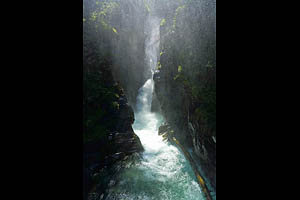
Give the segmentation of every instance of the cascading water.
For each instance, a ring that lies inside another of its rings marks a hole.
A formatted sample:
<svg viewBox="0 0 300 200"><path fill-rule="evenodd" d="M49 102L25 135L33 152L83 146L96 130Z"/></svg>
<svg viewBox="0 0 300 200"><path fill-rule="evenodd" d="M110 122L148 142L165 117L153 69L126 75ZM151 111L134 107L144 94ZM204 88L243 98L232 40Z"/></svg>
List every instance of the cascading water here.
<svg viewBox="0 0 300 200"><path fill-rule="evenodd" d="M112 191L107 199L130 200L146 200L150 199L157 200L205 200L204 196L197 182L191 166L182 153L174 146L164 142L162 137L158 135L158 128L163 123L163 119L160 114L151 112L151 106L153 87L154 83L152 77L145 82L145 84L140 88L137 100L137 109L135 115L136 119L133 125L134 132L138 135L145 150L142 155L141 161L134 164L128 168L124 169L119 176L119 182L110 190ZM157 60L157 56L159 48L159 19L154 17L150 17L146 29L150 35L146 41L146 53L149 66L153 75Z"/></svg>

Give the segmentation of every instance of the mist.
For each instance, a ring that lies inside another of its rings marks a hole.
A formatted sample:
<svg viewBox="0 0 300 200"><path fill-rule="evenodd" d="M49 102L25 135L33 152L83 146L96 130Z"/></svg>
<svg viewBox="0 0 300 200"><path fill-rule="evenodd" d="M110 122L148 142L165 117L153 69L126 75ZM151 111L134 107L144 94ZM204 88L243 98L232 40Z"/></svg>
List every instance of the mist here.
<svg viewBox="0 0 300 200"><path fill-rule="evenodd" d="M150 48L146 46L145 40L149 40L147 29L153 28L149 21L150 16L160 22L161 35L158 35L157 43L159 46L159 39L164 44L160 46L160 52L166 51L172 47L172 53L176 54L180 56L184 53L191 57L180 60L189 73L193 74L196 71L190 66L199 61L203 67L208 64L215 65L215 44L216 16L215 1L201 0L194 1L190 0L129 0L125 1L115 0L106 1L84 0L84 21L83 25L84 33L84 46L88 46L90 42L99 51L98 55L100 59L104 58L107 53L111 55L114 78L121 82L131 102L134 104L137 95L137 91L151 75L147 61L145 52ZM84 56L89 53L84 50Z"/></svg>
<svg viewBox="0 0 300 200"><path fill-rule="evenodd" d="M216 38L216 0L83 0L83 58L84 102L84 135L86 147L97 142L111 150L101 150L100 161L91 157L91 152L86 153L86 163L84 167L89 171L87 176L103 178L91 178L90 185L94 185L94 191L87 187L86 199L95 199L216 199ZM89 168L93 165L102 166L93 171ZM131 141L135 142L131 149ZM126 139L120 139L122 134ZM112 169L107 171L102 169Z"/></svg>

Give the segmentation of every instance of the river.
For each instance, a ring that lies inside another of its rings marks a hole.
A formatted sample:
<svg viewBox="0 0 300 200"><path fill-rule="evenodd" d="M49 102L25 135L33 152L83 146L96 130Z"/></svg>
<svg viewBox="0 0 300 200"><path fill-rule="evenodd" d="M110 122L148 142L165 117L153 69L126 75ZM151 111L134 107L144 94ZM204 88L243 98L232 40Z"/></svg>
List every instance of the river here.
<svg viewBox="0 0 300 200"><path fill-rule="evenodd" d="M164 121L163 117L158 113L151 112L152 95L154 86L154 82L151 76L139 90L135 114L135 121L133 125L134 132L138 135L145 150L142 154L140 160L127 168L123 169L119 175L117 184L111 188L107 200L183 200L205 200L204 194L198 184L194 173L189 163L185 158L183 154L179 149L165 141L158 134L158 128ZM157 59L159 48L159 29L160 19L155 17L149 17L145 27L148 37L145 43L145 49L146 57L150 70L153 74L157 63Z"/></svg>

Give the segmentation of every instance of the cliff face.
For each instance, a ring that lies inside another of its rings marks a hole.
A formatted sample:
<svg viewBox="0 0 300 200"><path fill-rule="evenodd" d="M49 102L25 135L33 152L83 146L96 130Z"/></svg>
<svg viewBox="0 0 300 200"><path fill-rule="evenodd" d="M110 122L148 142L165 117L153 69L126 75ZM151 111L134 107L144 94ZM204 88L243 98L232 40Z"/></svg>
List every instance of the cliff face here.
<svg viewBox="0 0 300 200"><path fill-rule="evenodd" d="M176 138L187 148L192 148L195 160L200 162L213 187L216 188L216 114L216 44L215 31L216 27L215 10L215 0L185 1L139 1L135 0L121 1L91 1L84 1L83 45L84 87L84 135L85 141L84 152L85 164L84 168L87 192L99 176L100 171L106 167L114 169L113 164L131 155L142 150L139 140L131 128L134 118L132 109L127 103L134 106L138 90L150 76L149 70L145 64L145 53L144 42L147 36L144 32L145 19L149 13L161 17L160 30L160 57L156 72L154 76L155 88L152 105L152 110L161 112L174 131ZM104 184L98 187L98 191L104 191L107 181L100 181Z"/></svg>
<svg viewBox="0 0 300 200"><path fill-rule="evenodd" d="M130 104L131 105L135 105L138 90L150 76L146 68L145 61L144 43L146 36L144 32L144 24L147 14L144 1L130 0L124 1L84 0L84 20L83 24L84 30L84 43L90 43L98 48L98 57L102 58L107 57L111 58L111 70L114 80L118 81L123 88Z"/></svg>
<svg viewBox="0 0 300 200"><path fill-rule="evenodd" d="M159 102L162 113L172 128L177 139L187 148L193 150L195 162L200 164L206 176L210 181L212 186L216 189L216 103L216 60L215 19L215 1L202 0L198 2L188 3L178 6L174 11L172 16L169 15L163 18L161 25L161 45L160 62L154 75L155 87L155 94Z"/></svg>
<svg viewBox="0 0 300 200"><path fill-rule="evenodd" d="M115 13L111 23L118 31L117 37L111 41L113 54L113 60L114 64L112 70L115 79L118 80L123 87L131 105L135 105L136 98L138 93L138 89L142 86L147 79L145 60L144 43L146 36L144 32L144 22L147 14L143 8L144 5L138 1L131 0L127 1L119 1L119 10Z"/></svg>
<svg viewBox="0 0 300 200"><path fill-rule="evenodd" d="M105 190L108 184L112 181L114 176L117 172L117 168L113 167L126 158L131 155L143 151L143 148L139 139L132 129L132 125L134 121L134 112L129 104L121 86L117 83L113 81L109 62L96 66L95 71L85 72L84 81L84 117L83 121L84 129L83 135L84 139L83 159L84 157L84 196L86 200L88 197L88 193L95 195L105 195ZM99 181L99 179L104 176L103 180ZM89 196L89 199L93 199L93 196ZM96 58L94 64L97 65ZM89 64L84 62L85 66ZM89 60L93 62L93 58ZM105 170L109 168L109 172Z"/></svg>
<svg viewBox="0 0 300 200"><path fill-rule="evenodd" d="M106 188L110 185L115 183L115 176L121 168L121 162L128 159L134 155L139 155L143 148L139 139L132 129L132 125L134 121L134 113L132 107L130 106L124 89L115 75L119 73L120 76L124 76L122 80L129 79L130 72L124 72L120 69L127 69L127 62L124 61L124 65L118 70L116 60L113 53L115 52L118 45L123 46L117 42L121 30L116 28L116 33L113 29L107 28L97 29L98 22L92 21L91 17L96 5L94 1L85 1L85 13L86 20L84 25L83 46L83 142L83 157L84 161L83 172L83 181L84 199L96 199L103 198L106 194ZM134 98L134 93L126 92ZM138 82L136 86L129 85L134 88L138 87ZM116 27L111 18L110 22ZM111 8L116 4L110 4Z"/></svg>
<svg viewBox="0 0 300 200"><path fill-rule="evenodd" d="M108 131L107 134L99 139L92 140L84 144L84 167L83 165L84 173L84 193L85 199L93 199L97 196L106 195L106 189L110 183L115 181L114 178L117 174L120 169L120 162L125 160L130 156L143 151L143 148L139 139L132 129L131 125L134 121L134 117L132 109L124 99L126 98L124 96L119 99L120 106L119 111L116 115L115 127L113 131Z"/></svg>

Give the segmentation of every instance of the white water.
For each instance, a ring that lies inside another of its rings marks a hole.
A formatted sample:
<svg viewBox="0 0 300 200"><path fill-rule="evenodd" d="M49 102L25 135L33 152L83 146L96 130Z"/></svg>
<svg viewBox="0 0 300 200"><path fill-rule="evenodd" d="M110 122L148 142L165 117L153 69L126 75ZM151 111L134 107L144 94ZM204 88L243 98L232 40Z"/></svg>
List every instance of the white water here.
<svg viewBox="0 0 300 200"><path fill-rule="evenodd" d="M112 190L109 199L128 200L201 200L205 199L200 187L196 181L195 176L189 163L181 152L176 147L164 142L162 137L158 135L158 127L162 124L163 120L162 116L157 113L150 113L154 81L150 77L140 89L137 101L137 110L135 114L136 121L133 125L134 132L138 135L145 150L142 155L141 161L126 169L120 174L118 184ZM157 61L157 52L159 48L159 42L156 41L159 39L159 19L155 18L150 18L148 22L150 34L148 40L146 40L146 54L152 74Z"/></svg>
<svg viewBox="0 0 300 200"><path fill-rule="evenodd" d="M136 120L133 126L134 132L138 135L145 150L142 155L142 161L124 170L120 175L118 184L113 189L110 199L131 200L200 200L204 200L203 194L195 178L195 176L190 165L181 152L174 146L164 142L162 137L158 135L158 129L163 121L162 116L157 113L150 113L150 107L151 103L150 99L153 88L153 80L149 79L139 91L138 102L139 111L135 114Z"/></svg>

